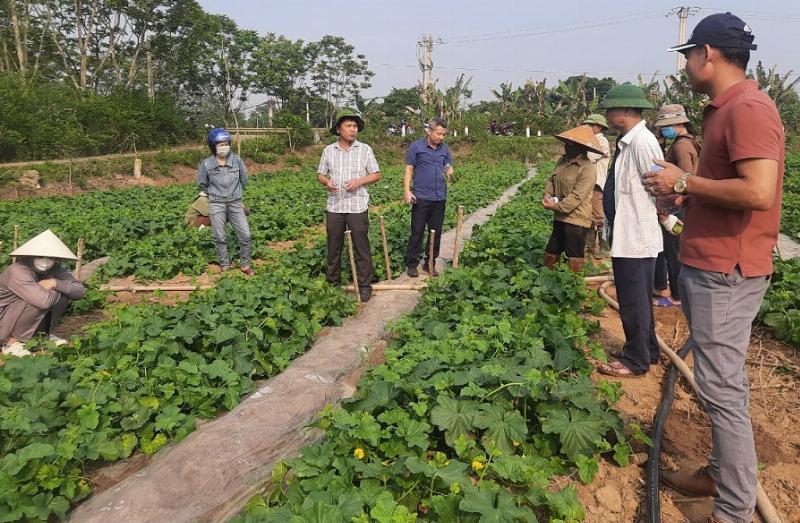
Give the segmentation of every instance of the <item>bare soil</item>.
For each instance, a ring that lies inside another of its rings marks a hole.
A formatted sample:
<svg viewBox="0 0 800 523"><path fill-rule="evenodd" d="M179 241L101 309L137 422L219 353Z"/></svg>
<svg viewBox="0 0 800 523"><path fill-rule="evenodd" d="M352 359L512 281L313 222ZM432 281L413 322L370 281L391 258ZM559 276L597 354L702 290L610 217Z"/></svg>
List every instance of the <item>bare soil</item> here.
<svg viewBox="0 0 800 523"><path fill-rule="evenodd" d="M752 335L747 363L751 385L751 413L759 463L759 478L768 496L786 522L800 522L800 431L800 388L797 383L800 372L800 354L794 349L772 338L767 330L756 328ZM644 517L644 463L620 467L609 461L603 461L596 479L591 485L583 485L573 479L566 480L576 487L580 499L587 509L587 523L636 522ZM711 446L710 423L702 407L684 381L679 379L675 401L667 421L662 447L661 469L705 465ZM626 421L639 423L648 433L662 396L662 381L667 371L663 361L642 378L619 379L625 393L616 406ZM713 498L689 498L668 488L661 483L662 523L702 522L712 512ZM680 308L657 308L655 310L658 335L672 348L679 349L688 338L688 326ZM600 329L595 338L610 356L611 351L621 349L624 342L624 335L618 314L608 306L596 319L600 321ZM595 379L610 378L596 373ZM691 367L691 355L687 360ZM757 514L755 521L761 521Z"/></svg>

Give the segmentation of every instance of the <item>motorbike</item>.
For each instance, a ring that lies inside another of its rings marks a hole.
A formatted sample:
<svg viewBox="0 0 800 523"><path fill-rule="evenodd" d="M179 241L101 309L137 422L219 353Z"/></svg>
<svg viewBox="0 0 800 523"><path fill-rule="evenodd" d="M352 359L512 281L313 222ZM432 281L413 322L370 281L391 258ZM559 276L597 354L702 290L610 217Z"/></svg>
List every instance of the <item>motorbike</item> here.
<svg viewBox="0 0 800 523"><path fill-rule="evenodd" d="M489 125L489 133L500 136L514 136L514 131L513 129L517 122L509 122L496 125Z"/></svg>
<svg viewBox="0 0 800 523"><path fill-rule="evenodd" d="M399 124L390 124L387 128L387 136L403 136L402 128L403 130L403 123ZM414 135L414 129L411 125L405 124L405 135Z"/></svg>

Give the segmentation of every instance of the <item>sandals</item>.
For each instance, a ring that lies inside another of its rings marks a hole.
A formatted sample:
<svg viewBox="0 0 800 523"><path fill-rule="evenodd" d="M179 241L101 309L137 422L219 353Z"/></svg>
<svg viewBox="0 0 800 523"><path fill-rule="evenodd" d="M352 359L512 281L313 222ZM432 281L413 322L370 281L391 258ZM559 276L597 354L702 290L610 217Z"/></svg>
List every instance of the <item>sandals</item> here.
<svg viewBox="0 0 800 523"><path fill-rule="evenodd" d="M670 297L658 297L653 303L654 306L664 308L676 307L680 307L682 303L673 301Z"/></svg>
<svg viewBox="0 0 800 523"><path fill-rule="evenodd" d="M611 363L602 365L597 368L600 373L605 375L622 378L638 378L643 376L645 374L636 374L619 361L616 361Z"/></svg>

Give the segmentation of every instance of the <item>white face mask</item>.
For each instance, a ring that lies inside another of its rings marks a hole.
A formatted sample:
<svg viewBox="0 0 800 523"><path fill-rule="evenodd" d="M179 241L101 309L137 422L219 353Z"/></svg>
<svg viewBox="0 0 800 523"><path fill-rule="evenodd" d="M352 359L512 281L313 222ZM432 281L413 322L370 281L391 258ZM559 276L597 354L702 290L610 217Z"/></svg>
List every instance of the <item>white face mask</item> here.
<svg viewBox="0 0 800 523"><path fill-rule="evenodd" d="M223 158L228 156L230 152L231 146L229 145L219 145L217 146L216 147L216 155L219 157Z"/></svg>
<svg viewBox="0 0 800 523"><path fill-rule="evenodd" d="M46 272L52 268L55 263L55 259L46 257L35 257L33 260L33 266L37 271L42 273Z"/></svg>

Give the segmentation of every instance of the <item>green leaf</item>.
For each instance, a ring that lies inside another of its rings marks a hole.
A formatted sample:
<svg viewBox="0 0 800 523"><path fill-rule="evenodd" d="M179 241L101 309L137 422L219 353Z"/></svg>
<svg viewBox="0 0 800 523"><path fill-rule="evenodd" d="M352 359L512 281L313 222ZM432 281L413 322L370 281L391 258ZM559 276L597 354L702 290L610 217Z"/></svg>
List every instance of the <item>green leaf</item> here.
<svg viewBox="0 0 800 523"><path fill-rule="evenodd" d="M450 438L455 438L462 434L468 434L474 427L473 422L476 410L478 404L473 401L453 399L443 395L439 395L437 405L432 408L430 418L432 423L440 429L445 431Z"/></svg>
<svg viewBox="0 0 800 523"><path fill-rule="evenodd" d="M378 523L412 523L416 521L417 517L416 513L411 513L406 507L398 504L389 492L384 492L379 497L376 504L370 510L370 517Z"/></svg>
<svg viewBox="0 0 800 523"><path fill-rule="evenodd" d="M584 455L578 455L575 461L577 468L579 477L582 483L586 484L590 484L594 479L599 470L599 463L596 457L588 457Z"/></svg>
<svg viewBox="0 0 800 523"><path fill-rule="evenodd" d="M484 486L480 487L467 487L464 498L460 503L459 508L465 512L480 514L479 523L538 523L537 518L529 508L518 506L515 502L513 496L503 489L498 487L497 493Z"/></svg>
<svg viewBox="0 0 800 523"><path fill-rule="evenodd" d="M551 516L568 522L577 521L583 521L585 518L585 511L578 498L575 489L570 485L558 492L546 492L546 502L551 512Z"/></svg>
<svg viewBox="0 0 800 523"><path fill-rule="evenodd" d="M3 457L0 461L0 470L12 475L16 475L28 462L50 456L55 454L55 449L52 445L43 443L33 443L24 447L14 454L9 454Z"/></svg>
<svg viewBox="0 0 800 523"><path fill-rule="evenodd" d="M99 414L95 402L81 406L77 412L80 424L87 429L95 429L99 422Z"/></svg>
<svg viewBox="0 0 800 523"><path fill-rule="evenodd" d="M429 442L428 434L431 430L431 426L427 423L412 419L408 419L401 423L397 429L396 434L404 439L410 447L417 447L423 450L428 448Z"/></svg>
<svg viewBox="0 0 800 523"><path fill-rule="evenodd" d="M563 409L550 409L542 422L542 431L548 434L557 434L561 443L561 450L568 457L574 460L579 454L592 454L597 445L603 440L603 436L607 427L604 423L584 411L573 408Z"/></svg>
<svg viewBox="0 0 800 523"><path fill-rule="evenodd" d="M226 325L220 324L211 332L207 333L207 337L216 345L223 344L234 339L239 335L239 331Z"/></svg>
<svg viewBox="0 0 800 523"><path fill-rule="evenodd" d="M499 405L494 404L490 405L481 405L474 418L475 427L486 429L486 433L492 440L499 449L505 452L513 453L515 448L514 441L519 442L523 441L527 432L527 427L524 419L518 411L505 409Z"/></svg>
<svg viewBox="0 0 800 523"><path fill-rule="evenodd" d="M166 432L168 433L180 425L185 417L185 415L181 413L180 409L174 405L166 405L156 417L155 430Z"/></svg>

